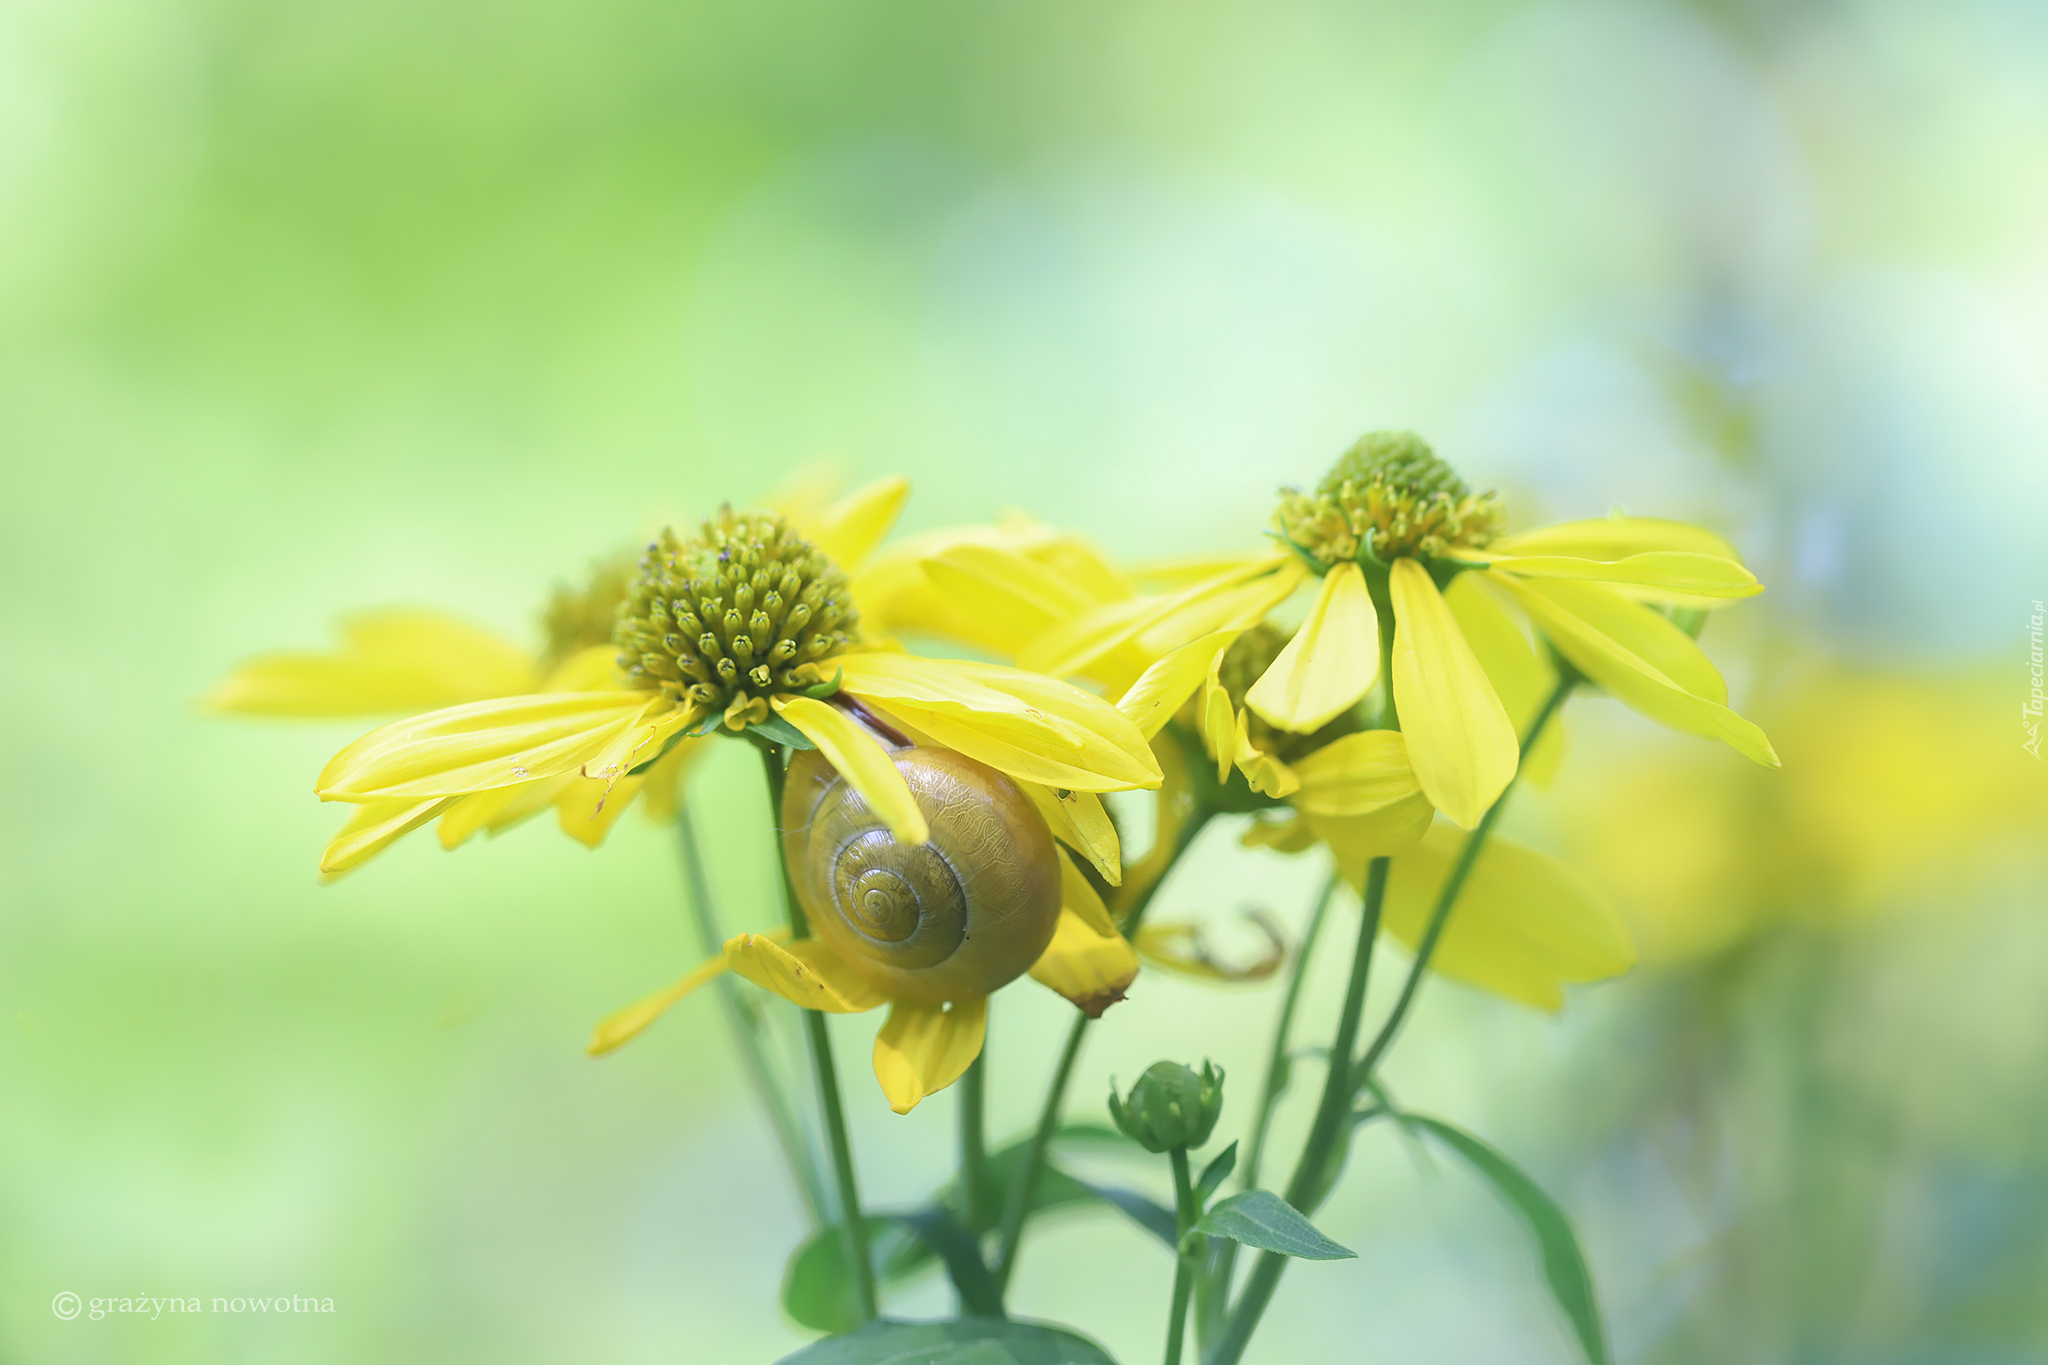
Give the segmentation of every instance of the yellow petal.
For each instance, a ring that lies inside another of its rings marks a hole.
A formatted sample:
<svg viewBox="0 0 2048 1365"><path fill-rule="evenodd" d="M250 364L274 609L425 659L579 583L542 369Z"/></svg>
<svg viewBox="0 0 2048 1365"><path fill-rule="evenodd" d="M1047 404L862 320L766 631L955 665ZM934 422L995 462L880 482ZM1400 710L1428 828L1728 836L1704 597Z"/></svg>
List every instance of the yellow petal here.
<svg viewBox="0 0 2048 1365"><path fill-rule="evenodd" d="M356 868L396 840L446 810L454 798L431 798L423 800L394 800L369 802L356 807L323 853L319 871L331 879Z"/></svg>
<svg viewBox="0 0 2048 1365"><path fill-rule="evenodd" d="M1547 603L1628 650L1678 687L1723 706L1727 700L1726 682L1692 637L1660 613L1604 585L1556 581L1528 582L1510 575L1490 574L1489 579L1512 589L1521 582ZM1516 594L1528 611L1527 594Z"/></svg>
<svg viewBox="0 0 2048 1365"><path fill-rule="evenodd" d="M1137 974L1139 964L1134 950L1120 935L1104 937L1078 915L1063 908L1052 942L1029 971L1034 980L1067 998L1091 1018L1097 1018L1111 1005L1121 1000Z"/></svg>
<svg viewBox="0 0 2048 1365"><path fill-rule="evenodd" d="M1598 560L1617 560L1642 553L1673 551L1710 555L1740 563L1740 555L1732 544L1700 527L1676 521L1635 517L1607 517L1560 524L1503 537L1490 548L1501 553L1519 555L1559 555Z"/></svg>
<svg viewBox="0 0 2048 1365"><path fill-rule="evenodd" d="M642 1033L670 1008L729 969L728 958L722 954L700 964L675 982L607 1016L598 1023L586 1048L587 1055L598 1056L614 1051Z"/></svg>
<svg viewBox="0 0 2048 1365"><path fill-rule="evenodd" d="M1155 661L1115 703L1148 740L1157 734L1208 676L1213 678L1222 657L1241 632L1230 630L1212 632L1172 651Z"/></svg>
<svg viewBox="0 0 2048 1365"><path fill-rule="evenodd" d="M1058 850L1061 864L1061 902L1063 911L1076 915L1099 934L1106 937L1117 934L1117 929L1101 899L1064 850Z"/></svg>
<svg viewBox="0 0 2048 1365"><path fill-rule="evenodd" d="M1270 724L1288 731L1311 733L1360 700L1378 678L1379 648L1377 616L1358 564L1344 563L1330 570L1303 625L1244 696L1248 706Z"/></svg>
<svg viewBox="0 0 2048 1365"><path fill-rule="evenodd" d="M1122 877L1120 840L1116 828L1096 794L1069 790L1061 791L1037 783L1019 782L1019 786L1038 808L1056 838L1086 858L1109 886L1121 886Z"/></svg>
<svg viewBox="0 0 2048 1365"><path fill-rule="evenodd" d="M724 956L731 969L746 979L802 1007L832 1013L854 1013L871 1009L886 1001L886 995L818 939L797 940L784 947L767 935L749 933L736 936L725 943Z"/></svg>
<svg viewBox="0 0 2048 1365"><path fill-rule="evenodd" d="M1304 852L1316 845L1318 837L1306 820L1291 812L1272 818L1256 818L1239 838L1240 845L1247 848L1266 848L1278 853L1293 854Z"/></svg>
<svg viewBox="0 0 2048 1365"><path fill-rule="evenodd" d="M618 689L622 684L616 666L618 649L608 644L589 647L570 654L550 673L539 690L545 692L598 691Z"/></svg>
<svg viewBox="0 0 2048 1365"><path fill-rule="evenodd" d="M823 757L839 772L901 841L923 845L930 837L929 825L892 755L873 734L838 708L810 698L780 695L772 700L775 710L814 743Z"/></svg>
<svg viewBox="0 0 2048 1365"><path fill-rule="evenodd" d="M1557 681L1555 669L1536 656L1524 634L1484 587L1485 574L1465 573L1455 578L1443 594L1460 630L1492 684L1518 735L1525 735ZM1563 715L1554 716L1533 748L1521 756L1520 772L1538 787L1547 789L1556 772L1562 751Z"/></svg>
<svg viewBox="0 0 2048 1365"><path fill-rule="evenodd" d="M1160 596L1111 602L1049 630L1019 654L1021 666L1057 677L1083 671L1096 660L1145 636L1149 651L1160 656L1197 637L1224 628L1247 629L1294 590L1305 571L1294 556L1271 556L1236 564L1186 588Z"/></svg>
<svg viewBox="0 0 2048 1365"><path fill-rule="evenodd" d="M352 616L341 623L342 645L332 652L277 652L254 657L235 668L200 699L203 706L220 712L305 718L348 717L433 708L525 692L535 685L534 667L527 653L492 633L434 612L394 610Z"/></svg>
<svg viewBox="0 0 2048 1365"><path fill-rule="evenodd" d="M1512 781L1519 759L1519 740L1501 702L1427 571L1413 559L1401 558L1391 566L1390 587L1396 623L1393 662L1394 695L1410 763L1432 804L1456 823L1471 828Z"/></svg>
<svg viewBox="0 0 2048 1365"><path fill-rule="evenodd" d="M985 997L942 1006L895 1001L873 1047L874 1072L893 1111L905 1115L924 1098L953 1084L980 1054L985 1036L987 1004Z"/></svg>
<svg viewBox="0 0 2048 1365"><path fill-rule="evenodd" d="M1241 719L1236 713L1228 693L1220 678L1220 666L1225 655L1220 652L1211 657L1203 689L1201 728L1205 746L1216 765L1216 780L1219 785L1227 781L1236 750L1236 736Z"/></svg>
<svg viewBox="0 0 2048 1365"><path fill-rule="evenodd" d="M1698 599L1718 605L1759 594L1763 586L1738 561L1718 556L1679 551L1648 551L1612 561L1556 555L1516 555L1476 552L1458 557L1529 578L1547 578L1598 582L1635 590L1635 594L1658 600L1671 598Z"/></svg>
<svg viewBox="0 0 2048 1365"><path fill-rule="evenodd" d="M1697 666L1686 661L1680 643L1698 653L1693 642L1655 612L1591 585L1551 582L1536 585L1502 575L1499 579L1565 658L1616 698L1651 719L1684 733L1725 741L1753 761L1773 768L1780 763L1763 731L1722 704L1699 693L1673 677L1666 666L1679 661L1695 685L1702 681ZM1698 664L1712 670L1701 655Z"/></svg>
<svg viewBox="0 0 2048 1365"><path fill-rule="evenodd" d="M881 479L860 488L828 509L812 527L807 538L845 572L853 573L883 539L894 524L910 492L909 482L900 476Z"/></svg>
<svg viewBox="0 0 2048 1365"><path fill-rule="evenodd" d="M323 799L353 800L458 795L575 771L626 734L648 713L668 711L666 699L638 691L532 694L471 703L418 716L373 731L340 751L322 771L315 788Z"/></svg>
<svg viewBox="0 0 2048 1365"><path fill-rule="evenodd" d="M614 738L586 761L579 770L582 776L608 782L621 781L634 770L661 757L675 736L702 718L696 707L677 707L664 703L649 708L646 714L620 729ZM752 698L753 704L761 709L760 719L765 719L765 707L760 707L760 698Z"/></svg>
<svg viewBox="0 0 2048 1365"><path fill-rule="evenodd" d="M1271 799L1285 799L1300 786L1298 777L1284 762L1254 746L1249 737L1247 713L1239 712L1236 717L1234 740L1233 761L1244 774L1252 790Z"/></svg>
<svg viewBox="0 0 2048 1365"><path fill-rule="evenodd" d="M1046 564L1009 548L980 544L953 544L922 561L923 572L934 588L956 606L971 613L1000 619L1016 630L1019 641L1028 641L1057 623L1080 616L1099 604L1086 592L1072 584Z"/></svg>
<svg viewBox="0 0 2048 1365"><path fill-rule="evenodd" d="M1409 763L1406 738L1400 731L1376 730L1341 736L1299 760L1293 768L1301 784L1291 803L1306 815L1355 816L1369 815L1422 793L1421 786Z"/></svg>
<svg viewBox="0 0 2048 1365"><path fill-rule="evenodd" d="M1431 827L1434 812L1426 797L1420 793L1364 816L1303 815L1307 828L1330 848L1339 867L1348 877L1357 874L1371 858L1395 856L1413 847Z"/></svg>
<svg viewBox="0 0 2048 1365"><path fill-rule="evenodd" d="M1432 969L1500 995L1552 1011L1563 1004L1562 983L1595 981L1618 975L1633 965L1637 956L1622 920L1585 880L1563 864L1533 850L1495 838L1486 844L1463 888L1432 960ZM1414 948L1425 928L1441 889L1466 835L1439 824L1410 852L1393 859L1382 921L1399 940Z"/></svg>
<svg viewBox="0 0 2048 1365"><path fill-rule="evenodd" d="M568 780L555 802L559 827L566 834L593 849L600 846L616 821L632 804L642 789L644 777L626 776L611 782L578 776Z"/></svg>
<svg viewBox="0 0 2048 1365"><path fill-rule="evenodd" d="M656 762L643 777L642 803L650 820L663 823L673 821L680 808L680 783L683 773L696 756L704 752L706 746L694 741L686 740Z"/></svg>
<svg viewBox="0 0 2048 1365"><path fill-rule="evenodd" d="M1020 779L1066 789L1096 792L1156 787L1162 779L1159 766L1143 736L1122 713L1102 699L1055 679L1001 666L876 652L844 655L834 663L844 669L843 686L848 693L899 716L932 739Z"/></svg>
<svg viewBox="0 0 2048 1365"><path fill-rule="evenodd" d="M496 834L549 807L568 783L583 780L572 775L544 779L493 789L454 799L440 819L437 831L442 848L452 850L480 831L487 829Z"/></svg>
<svg viewBox="0 0 2048 1365"><path fill-rule="evenodd" d="M1213 554L1172 557L1143 561L1131 567L1131 576L1140 582L1157 589L1173 590L1191 586L1221 575L1258 566L1270 566L1274 558L1272 548L1268 547L1231 554Z"/></svg>

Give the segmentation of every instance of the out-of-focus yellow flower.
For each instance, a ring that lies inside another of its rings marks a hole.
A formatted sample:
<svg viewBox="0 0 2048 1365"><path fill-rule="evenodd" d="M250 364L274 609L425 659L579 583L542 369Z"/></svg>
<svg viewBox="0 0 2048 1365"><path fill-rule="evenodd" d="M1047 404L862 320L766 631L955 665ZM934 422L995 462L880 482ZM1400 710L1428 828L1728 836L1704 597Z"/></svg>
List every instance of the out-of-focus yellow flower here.
<svg viewBox="0 0 2048 1365"><path fill-rule="evenodd" d="M1573 859L1617 898L1653 965L1700 961L1779 924L1846 930L1895 907L1956 905L1962 892L2039 853L2041 829L2048 825L2048 786L2032 759L2018 752L2002 720L2010 709L2004 674L1859 669L1806 661L1792 667L1792 680L1768 693L1770 727L1791 763L1768 781L1751 768L1714 761L1714 755L1665 747L1609 755L1564 784L1567 840Z"/></svg>
<svg viewBox="0 0 2048 1365"><path fill-rule="evenodd" d="M885 536L903 500L903 485L892 481L856 494L830 511L808 540L777 513L723 511L689 539L666 533L648 548L620 611L614 637L625 686L502 697L450 707L375 730L336 754L316 783L320 797L365 806L411 804L417 810L577 774L613 787L643 773L678 745L717 729L820 751L907 843L923 842L927 825L869 720L919 741L955 750L1029 785L1088 793L1158 786L1161 771L1141 737L1115 708L1068 684L1023 670L865 648L843 561L857 566Z"/></svg>

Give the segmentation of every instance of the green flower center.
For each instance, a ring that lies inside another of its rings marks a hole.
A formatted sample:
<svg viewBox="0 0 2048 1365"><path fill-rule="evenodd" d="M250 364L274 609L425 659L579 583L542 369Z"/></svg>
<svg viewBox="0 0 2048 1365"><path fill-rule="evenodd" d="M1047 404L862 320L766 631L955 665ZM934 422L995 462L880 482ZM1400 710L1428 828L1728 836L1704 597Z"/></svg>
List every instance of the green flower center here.
<svg viewBox="0 0 2048 1365"><path fill-rule="evenodd" d="M845 574L773 512L736 513L727 505L689 540L667 531L647 548L618 616L613 639L620 649L619 667L637 686L660 689L679 702L722 713L734 729L767 718L770 695L812 688L831 679L823 663L852 642L858 620Z"/></svg>
<svg viewBox="0 0 2048 1365"><path fill-rule="evenodd" d="M626 596L633 569L631 559L619 558L595 565L585 585L580 588L558 583L541 617L545 645L541 666L545 672L582 650L612 642L619 608Z"/></svg>
<svg viewBox="0 0 2048 1365"><path fill-rule="evenodd" d="M1499 535L1505 522L1505 502L1493 491L1475 495L1420 437L1404 430L1368 433L1339 459L1312 494L1284 489L1276 515L1277 526L1290 542L1325 566L1371 557L1385 563L1397 557L1442 557L1456 549L1483 549Z"/></svg>

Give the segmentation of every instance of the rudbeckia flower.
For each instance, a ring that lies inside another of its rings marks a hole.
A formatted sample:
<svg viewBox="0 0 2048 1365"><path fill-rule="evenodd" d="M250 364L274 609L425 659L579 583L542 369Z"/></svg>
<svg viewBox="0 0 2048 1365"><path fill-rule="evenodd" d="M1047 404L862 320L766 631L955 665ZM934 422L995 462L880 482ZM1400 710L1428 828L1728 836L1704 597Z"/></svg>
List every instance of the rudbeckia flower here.
<svg viewBox="0 0 2048 1365"><path fill-rule="evenodd" d="M815 755L898 845L915 848L931 840L937 816L952 817L960 801L933 803L907 778L905 750L950 752L1008 785L1027 825L1114 869L1120 865L1113 833L1095 793L1159 786L1163 775L1145 740L1118 709L1067 683L1005 666L921 657L866 645L849 579L837 561L777 514L727 509L685 539L667 531L647 549L620 609L614 635L623 687L492 699L451 707L376 730L337 754L318 780L322 798L361 804L462 800L573 774L608 784L628 782L682 743L718 732ZM1135 961L1070 863L1044 921L1049 939L1021 962L1086 1007L1108 1003L1135 972ZM977 1002L1002 983L983 980L958 1000L920 1001L886 1032L903 1063L882 1076L893 1103L903 1107L958 1075L951 1061L978 1053ZM743 934L727 951L742 974L811 1008L843 1011L894 999L880 986L856 990L823 941ZM842 527L839 554L857 563L886 533L899 498ZM695 973L655 999L673 1003L699 978Z"/></svg>

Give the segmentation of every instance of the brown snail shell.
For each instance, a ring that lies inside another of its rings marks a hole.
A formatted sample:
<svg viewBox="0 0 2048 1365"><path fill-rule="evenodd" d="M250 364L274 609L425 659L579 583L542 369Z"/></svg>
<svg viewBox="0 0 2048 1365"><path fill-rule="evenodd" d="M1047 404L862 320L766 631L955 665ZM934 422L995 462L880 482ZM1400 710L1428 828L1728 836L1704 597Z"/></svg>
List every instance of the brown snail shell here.
<svg viewBox="0 0 2048 1365"><path fill-rule="evenodd" d="M1043 953L1054 935L1061 907L1061 875L1053 838L1044 818L1013 780L983 764L947 749L919 745L896 750L892 756L931 828L926 845L900 843L857 791L814 749L795 753L789 766L781 811L785 865L813 932L893 998L933 1004L986 996L1026 972Z"/></svg>

